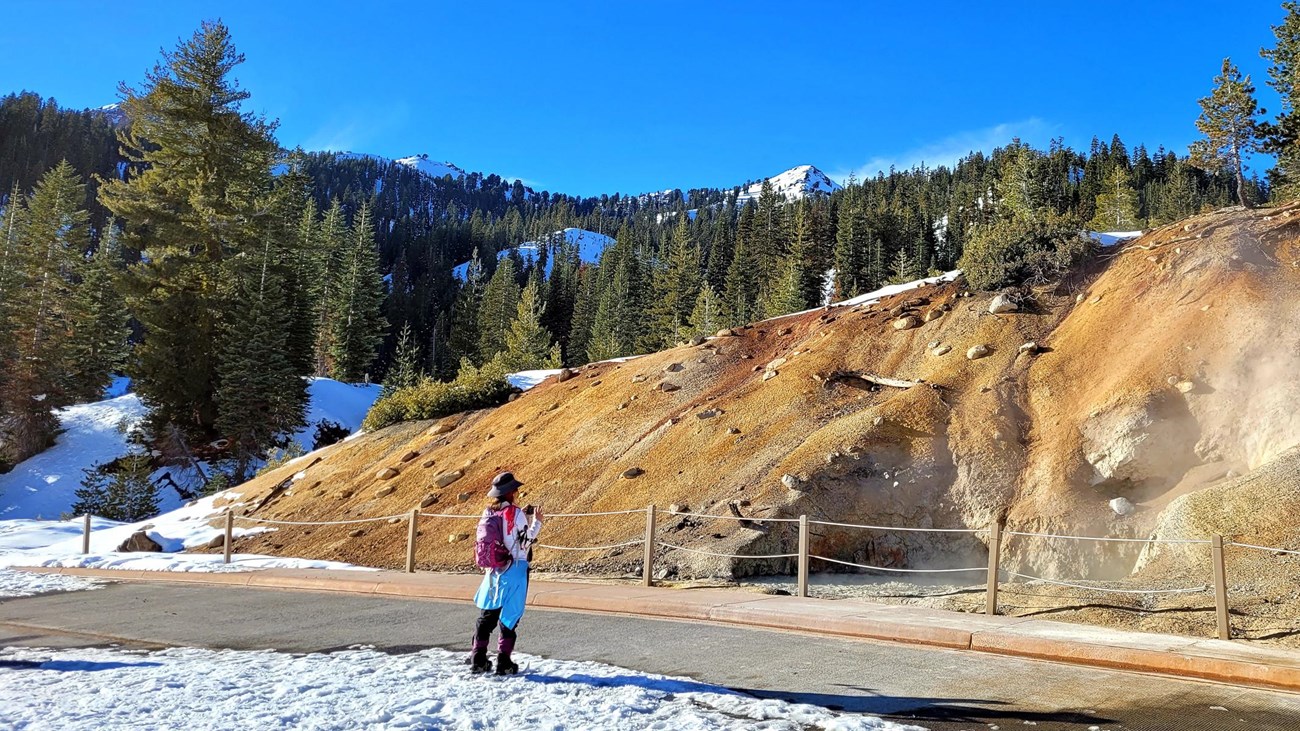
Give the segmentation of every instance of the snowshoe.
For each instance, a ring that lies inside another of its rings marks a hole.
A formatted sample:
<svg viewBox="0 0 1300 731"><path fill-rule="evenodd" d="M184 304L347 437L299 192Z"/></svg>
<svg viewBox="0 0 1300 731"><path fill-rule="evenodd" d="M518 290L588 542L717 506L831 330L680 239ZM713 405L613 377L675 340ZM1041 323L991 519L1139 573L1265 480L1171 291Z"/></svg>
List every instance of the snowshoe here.
<svg viewBox="0 0 1300 731"><path fill-rule="evenodd" d="M514 675L519 672L519 668L517 664L513 662L509 655L502 654L497 656L495 673L499 676L510 675Z"/></svg>
<svg viewBox="0 0 1300 731"><path fill-rule="evenodd" d="M482 674L492 671L492 664L487 657L486 650L478 650L473 653L469 660L470 668L470 672L474 674Z"/></svg>

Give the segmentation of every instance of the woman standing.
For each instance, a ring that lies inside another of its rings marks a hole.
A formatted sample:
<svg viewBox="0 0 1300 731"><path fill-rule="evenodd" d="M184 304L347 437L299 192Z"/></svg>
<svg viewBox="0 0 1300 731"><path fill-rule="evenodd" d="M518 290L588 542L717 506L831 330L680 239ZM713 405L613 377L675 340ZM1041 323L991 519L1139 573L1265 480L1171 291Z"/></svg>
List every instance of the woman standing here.
<svg viewBox="0 0 1300 731"><path fill-rule="evenodd" d="M495 476L488 494L489 502L479 523L475 550L478 565L486 571L474 600L481 612L476 624L470 660L472 673L482 673L493 669L487 657L488 642L495 626L500 626L496 664L496 675L515 674L519 667L510 659L517 637L516 628L525 608L531 547L541 529L543 516L540 509L525 511L514 504L515 494L522 485L509 471Z"/></svg>

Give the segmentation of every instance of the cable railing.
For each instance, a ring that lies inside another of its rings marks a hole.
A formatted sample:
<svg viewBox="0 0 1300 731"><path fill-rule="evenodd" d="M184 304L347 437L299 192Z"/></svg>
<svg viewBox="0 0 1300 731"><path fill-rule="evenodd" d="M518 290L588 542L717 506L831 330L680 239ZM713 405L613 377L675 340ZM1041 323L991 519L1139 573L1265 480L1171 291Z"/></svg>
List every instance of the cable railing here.
<svg viewBox="0 0 1300 731"><path fill-rule="evenodd" d="M1224 556L1227 547L1299 557L1300 550L1227 540L1219 534L1210 538L1181 538L1089 536L1008 530L998 521L985 528L953 528L875 525L811 519L805 515L797 517L764 517L699 513L686 510L659 510L653 505L643 509L616 510L551 514L546 519L577 519L645 515L645 535L609 544L572 546L535 543L538 548L566 552L601 552L639 546L643 549L642 584L652 586L657 549L732 560L796 560L798 569L798 596L809 597L808 580L812 560L853 569L894 574L940 574L985 573L987 582L986 614L998 614L998 593L1003 578L1103 593L1149 596L1214 592L1219 639L1231 639L1228 608L1228 592ZM1093 542L1211 546L1212 584L1169 588L1122 588L1095 582L1042 577L1001 567L1003 539L1012 537ZM923 568L871 565L812 553L810 547L811 526L887 532L988 535L988 566L941 568ZM738 554L666 542L658 536L659 515L758 524L798 524L797 552L758 554ZM224 561L230 564L235 521L271 526L338 526L405 521L408 526L406 572L414 572L419 519L479 520L483 514L429 513L417 508L402 514L350 519L314 521L281 520L240 515L228 508L224 512L225 529L223 545ZM90 518L86 515L83 533L83 553L90 553Z"/></svg>

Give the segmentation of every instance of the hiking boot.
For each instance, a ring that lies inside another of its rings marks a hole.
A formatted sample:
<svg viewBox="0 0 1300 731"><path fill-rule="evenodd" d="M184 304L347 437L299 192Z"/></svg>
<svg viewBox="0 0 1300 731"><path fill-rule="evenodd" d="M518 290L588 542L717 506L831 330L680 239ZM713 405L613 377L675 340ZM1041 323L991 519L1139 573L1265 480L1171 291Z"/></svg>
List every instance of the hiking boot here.
<svg viewBox="0 0 1300 731"><path fill-rule="evenodd" d="M499 654L496 659L496 675L512 675L517 674L519 669L517 664L512 661L509 654Z"/></svg>
<svg viewBox="0 0 1300 731"><path fill-rule="evenodd" d="M486 649L476 649L473 653L469 661L471 673L478 674L492 671L492 663L487 659Z"/></svg>

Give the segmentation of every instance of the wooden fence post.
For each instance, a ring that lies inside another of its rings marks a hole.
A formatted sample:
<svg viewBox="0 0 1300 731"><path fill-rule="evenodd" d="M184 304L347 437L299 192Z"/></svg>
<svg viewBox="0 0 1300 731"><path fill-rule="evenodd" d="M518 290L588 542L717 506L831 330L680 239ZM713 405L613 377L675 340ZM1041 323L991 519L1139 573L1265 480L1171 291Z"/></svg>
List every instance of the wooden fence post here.
<svg viewBox="0 0 1300 731"><path fill-rule="evenodd" d="M93 517L88 513L84 515L82 550L83 555L88 555L90 551L91 521Z"/></svg>
<svg viewBox="0 0 1300 731"><path fill-rule="evenodd" d="M986 615L997 615L1000 566L1000 558L1003 526L1000 517L990 525L990 536L988 548L988 570L986 600Z"/></svg>
<svg viewBox="0 0 1300 731"><path fill-rule="evenodd" d="M807 515L801 515L799 519L798 554L798 597L808 597L809 543L809 525Z"/></svg>
<svg viewBox="0 0 1300 731"><path fill-rule="evenodd" d="M415 569L415 557L417 533L418 528L419 508L412 508L409 518L407 548L405 569L406 573L414 573Z"/></svg>
<svg viewBox="0 0 1300 731"><path fill-rule="evenodd" d="M225 512L224 540L223 549L223 560L225 564L229 564L231 560L233 537L234 513L229 507Z"/></svg>
<svg viewBox="0 0 1300 731"><path fill-rule="evenodd" d="M1231 639L1231 630L1228 611L1227 590L1223 535L1214 535L1211 540L1213 575L1215 597L1218 639L1225 640Z"/></svg>
<svg viewBox="0 0 1300 731"><path fill-rule="evenodd" d="M648 587L653 585L653 566L656 536L656 508L653 504L647 507L646 528L644 541L643 564L643 585Z"/></svg>

